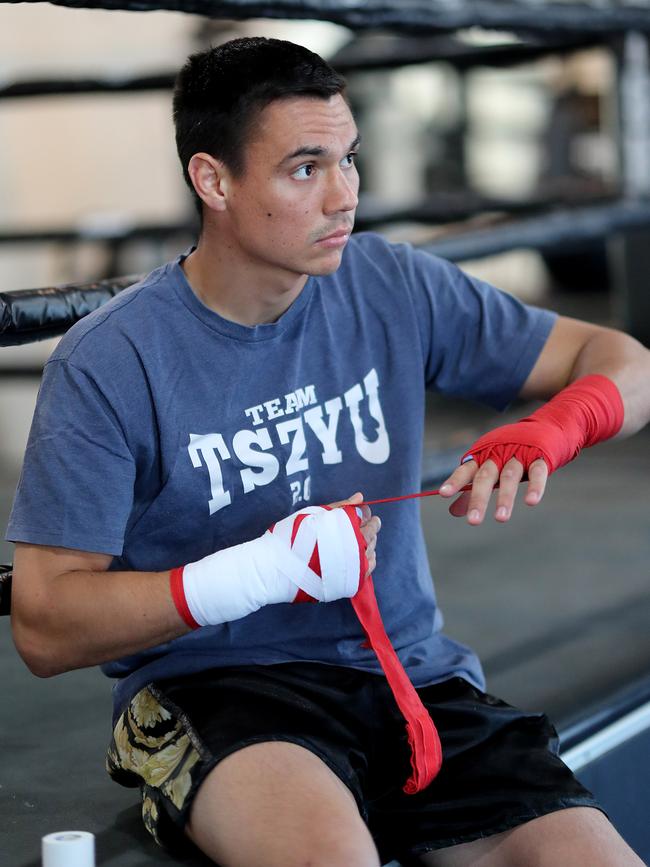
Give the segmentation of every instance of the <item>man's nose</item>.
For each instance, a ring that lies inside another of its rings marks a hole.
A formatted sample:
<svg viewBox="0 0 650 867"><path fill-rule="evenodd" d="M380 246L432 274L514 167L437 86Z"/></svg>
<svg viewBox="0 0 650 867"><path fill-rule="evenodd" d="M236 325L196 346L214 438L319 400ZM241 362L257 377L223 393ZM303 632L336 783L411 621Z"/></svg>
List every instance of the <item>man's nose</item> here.
<svg viewBox="0 0 650 867"><path fill-rule="evenodd" d="M358 175L355 169L345 171L337 167L328 186L326 199L324 205L324 213L329 214L354 210L358 204L358 190L359 184Z"/></svg>

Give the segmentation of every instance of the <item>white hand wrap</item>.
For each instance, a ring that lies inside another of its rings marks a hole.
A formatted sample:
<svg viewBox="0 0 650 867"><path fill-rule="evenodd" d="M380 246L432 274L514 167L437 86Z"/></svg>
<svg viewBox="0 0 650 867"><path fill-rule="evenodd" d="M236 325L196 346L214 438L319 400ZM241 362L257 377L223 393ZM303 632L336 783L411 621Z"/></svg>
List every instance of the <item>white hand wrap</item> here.
<svg viewBox="0 0 650 867"><path fill-rule="evenodd" d="M275 524L260 538L222 550L172 572L172 595L179 611L189 625L195 626L213 625L238 619L268 604L294 601L300 589L316 600L326 602L356 595L365 559L361 542L352 523L359 513L351 517L342 508L307 507Z"/></svg>

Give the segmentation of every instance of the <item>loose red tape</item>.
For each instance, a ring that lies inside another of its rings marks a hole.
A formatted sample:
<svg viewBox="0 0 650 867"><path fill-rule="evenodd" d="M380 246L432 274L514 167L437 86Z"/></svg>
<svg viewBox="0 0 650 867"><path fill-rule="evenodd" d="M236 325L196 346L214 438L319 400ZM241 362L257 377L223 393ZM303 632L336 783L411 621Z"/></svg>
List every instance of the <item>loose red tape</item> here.
<svg viewBox="0 0 650 867"><path fill-rule="evenodd" d="M346 513L355 533L359 549L360 561L359 587L356 594L351 598L351 603L366 636L368 644L374 651L382 668L400 711L405 718L408 742L411 750L411 775L403 787L405 794L415 794L428 786L440 770L442 762L442 749L438 733L434 723L407 675L388 637L380 613L371 575L367 575L368 564L365 552L366 542L361 532L357 506L348 505L341 507ZM317 543L308 564L316 574L321 575ZM300 590L294 601L317 601ZM293 543L300 521L306 516L297 515L292 534Z"/></svg>

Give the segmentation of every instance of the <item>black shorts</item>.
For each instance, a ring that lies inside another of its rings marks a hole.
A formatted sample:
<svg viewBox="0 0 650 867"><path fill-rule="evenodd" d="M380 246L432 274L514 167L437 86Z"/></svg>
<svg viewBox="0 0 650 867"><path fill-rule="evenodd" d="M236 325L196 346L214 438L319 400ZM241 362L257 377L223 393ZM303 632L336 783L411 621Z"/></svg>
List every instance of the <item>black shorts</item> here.
<svg viewBox="0 0 650 867"><path fill-rule="evenodd" d="M116 724L107 762L109 773L118 783L142 786L144 823L160 844L177 851L188 842L182 831L195 793L208 773L221 759L247 745L267 741L290 741L315 753L349 788L385 862L396 859L407 865L416 855L502 832L532 819L563 808L599 805L557 756L557 734L545 715L524 713L457 678L417 690L438 728L443 748L443 768L427 789L415 795L405 795L401 789L410 773L410 754L403 721L384 677L346 668L310 663L291 663L267 666L244 666L213 670L179 680L151 684L138 694Z"/></svg>

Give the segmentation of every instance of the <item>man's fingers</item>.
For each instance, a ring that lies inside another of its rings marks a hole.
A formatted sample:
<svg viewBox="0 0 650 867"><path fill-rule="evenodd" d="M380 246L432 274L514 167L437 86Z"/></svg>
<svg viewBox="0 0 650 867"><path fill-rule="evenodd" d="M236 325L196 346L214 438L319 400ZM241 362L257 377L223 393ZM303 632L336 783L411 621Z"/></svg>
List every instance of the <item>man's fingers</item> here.
<svg viewBox="0 0 650 867"><path fill-rule="evenodd" d="M442 484L439 490L440 494L444 499L453 496L457 493L464 487L471 482L478 469L476 461L470 460L457 467L450 477Z"/></svg>
<svg viewBox="0 0 650 867"><path fill-rule="evenodd" d="M367 575L371 573L376 567L376 553L377 536L381 527L381 521L379 517L375 515L364 525L361 526L361 532L367 544L365 552L368 564L368 568Z"/></svg>
<svg viewBox="0 0 650 867"><path fill-rule="evenodd" d="M443 498L448 498L455 495L467 485L471 483L478 469L477 463L473 460L469 460L457 468L447 480L442 485L439 490L440 494ZM470 497L470 492L463 492L449 507L449 513L455 517L463 517L467 514Z"/></svg>
<svg viewBox="0 0 650 867"><path fill-rule="evenodd" d="M363 501L363 495L361 492L357 492L347 499L329 504L330 507L333 508L341 507L349 505L355 505Z"/></svg>
<svg viewBox="0 0 650 867"><path fill-rule="evenodd" d="M376 549L377 535L381 527L381 519L377 516L372 514L370 507L366 506L360 507L361 514L360 531L366 543L366 547L365 551L368 564L367 576L376 568ZM362 492L357 492L345 500L339 501L329 504L331 509L350 505L356 505L364 501Z"/></svg>
<svg viewBox="0 0 650 867"><path fill-rule="evenodd" d="M370 507L365 505L361 507L361 527L365 526L372 516L372 513Z"/></svg>
<svg viewBox="0 0 650 867"><path fill-rule="evenodd" d="M367 543L365 552L368 565L367 575L373 572L376 566L376 551L377 535L381 526L381 522L378 516L373 516L366 525L361 528L361 532Z"/></svg>
<svg viewBox="0 0 650 867"><path fill-rule="evenodd" d="M467 521L472 525L478 525L483 521L492 491L497 483L499 478L498 466L488 458L475 473L467 507Z"/></svg>
<svg viewBox="0 0 650 867"><path fill-rule="evenodd" d="M497 521L503 522L508 521L511 516L519 484L523 476L524 468L520 461L512 457L504 466L499 477L499 488L496 503L495 517Z"/></svg>
<svg viewBox="0 0 650 867"><path fill-rule="evenodd" d="M376 541L376 537L381 527L381 521L379 517L375 515L370 518L365 525L360 526L361 532L368 546Z"/></svg>
<svg viewBox="0 0 650 867"><path fill-rule="evenodd" d="M449 513L455 517L463 517L467 514L470 498L470 492L466 491L461 494L449 507Z"/></svg>
<svg viewBox="0 0 650 867"><path fill-rule="evenodd" d="M474 461L467 462L472 466L458 468L465 471L459 475L457 470L445 484L452 490L473 472L470 491L462 493L449 507L449 512L455 517L467 516L468 524L478 525L484 520L492 490L498 486L495 515L496 521L507 522L511 517L518 488L524 474L524 467L518 459L512 457L499 473L496 463L489 459L478 469ZM533 506L540 502L544 494L549 472L544 459L538 459L531 464L527 471L529 479L525 499L527 505Z"/></svg>
<svg viewBox="0 0 650 867"><path fill-rule="evenodd" d="M531 464L528 471L529 480L525 497L525 504L532 506L537 505L541 500L544 494L549 472L546 462L542 459L538 459Z"/></svg>
<svg viewBox="0 0 650 867"><path fill-rule="evenodd" d="M357 492L345 500L334 502L329 504L329 508L337 508L352 505L357 505L363 501L363 495L361 492ZM369 506L364 505L364 506L359 507L361 512L361 528L370 520L372 513Z"/></svg>

